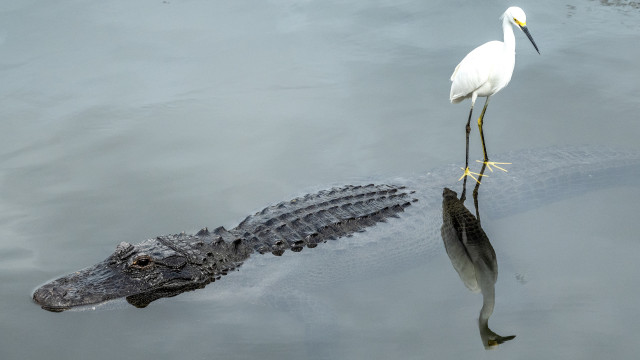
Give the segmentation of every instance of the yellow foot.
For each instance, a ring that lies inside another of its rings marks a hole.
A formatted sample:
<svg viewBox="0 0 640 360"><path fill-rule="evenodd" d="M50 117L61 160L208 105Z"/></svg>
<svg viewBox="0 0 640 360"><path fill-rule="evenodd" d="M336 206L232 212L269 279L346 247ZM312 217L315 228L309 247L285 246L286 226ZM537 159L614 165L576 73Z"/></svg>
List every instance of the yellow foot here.
<svg viewBox="0 0 640 360"><path fill-rule="evenodd" d="M500 162L486 161L476 160L476 162L486 164L487 168L492 172L493 172L492 166L505 172L507 172L509 171L498 165L509 165L512 163Z"/></svg>
<svg viewBox="0 0 640 360"><path fill-rule="evenodd" d="M460 177L458 181L459 181L466 177L466 176L470 176L472 178L477 182L480 183L480 181L475 177L473 176L475 175L479 177L486 176L486 175L478 173L472 172L470 171L468 167L466 169L460 168L460 169L464 170L464 172L462 176Z"/></svg>

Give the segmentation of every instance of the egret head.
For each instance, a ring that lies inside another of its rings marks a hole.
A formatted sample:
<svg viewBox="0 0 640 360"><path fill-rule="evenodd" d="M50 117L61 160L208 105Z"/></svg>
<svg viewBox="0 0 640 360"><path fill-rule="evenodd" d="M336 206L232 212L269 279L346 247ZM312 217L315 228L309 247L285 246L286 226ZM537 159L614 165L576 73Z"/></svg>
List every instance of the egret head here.
<svg viewBox="0 0 640 360"><path fill-rule="evenodd" d="M522 9L518 7L509 7L502 16L506 17L513 24L521 27L526 26L526 15Z"/></svg>
<svg viewBox="0 0 640 360"><path fill-rule="evenodd" d="M505 18L514 25L519 27L527 36L538 53L540 53L538 48L529 31L526 25L526 15L522 9L518 7L509 7L502 16L504 20Z"/></svg>

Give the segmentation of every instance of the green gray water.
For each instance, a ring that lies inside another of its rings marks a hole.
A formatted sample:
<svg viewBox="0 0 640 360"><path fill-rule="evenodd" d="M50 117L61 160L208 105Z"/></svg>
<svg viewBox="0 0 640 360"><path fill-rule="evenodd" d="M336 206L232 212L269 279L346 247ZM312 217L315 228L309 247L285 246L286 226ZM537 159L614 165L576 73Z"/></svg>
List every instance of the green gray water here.
<svg viewBox="0 0 640 360"><path fill-rule="evenodd" d="M279 296L282 277L305 271L303 260L330 248L262 260L205 289L155 303L143 310L123 305L111 310L50 314L30 302L30 291L45 281L104 259L120 241L139 242L151 236L220 225L231 226L253 211L301 192L361 178L391 178L463 162L467 104L449 105L449 77L455 65L473 46L502 37L498 18L510 2L472 5L456 1L404 2L264 1L228 2L147 0L135 2L38 1L2 2L0 10L0 359L157 358L297 359L329 357L351 359L498 357L511 358L630 358L639 351L634 335L639 331L637 260L637 184L594 191L482 224L497 252L500 269L492 328L518 338L487 354L479 342L476 322L482 298L465 290L442 249L420 263L398 265L391 257L381 270L356 260L340 280L303 286L290 301ZM493 98L484 124L489 151L495 154L531 148L580 144L615 146L640 150L637 94L640 12L630 1L580 1L571 3L548 1L518 4L526 11L528 25L542 53L538 55L522 34L516 33L516 67L511 85ZM476 129L472 131L472 158L482 155ZM334 251L350 251L349 243L333 243ZM257 287L243 276L262 276Z"/></svg>

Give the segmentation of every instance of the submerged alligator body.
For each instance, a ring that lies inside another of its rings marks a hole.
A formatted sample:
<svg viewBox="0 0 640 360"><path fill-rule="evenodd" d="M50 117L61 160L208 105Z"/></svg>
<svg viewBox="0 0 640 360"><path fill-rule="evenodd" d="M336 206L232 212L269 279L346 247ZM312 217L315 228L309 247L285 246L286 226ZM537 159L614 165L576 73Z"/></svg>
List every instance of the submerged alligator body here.
<svg viewBox="0 0 640 360"><path fill-rule="evenodd" d="M221 226L210 232L206 227L194 235L182 234L162 236L134 245L124 242L120 243L113 254L101 263L60 278L41 287L33 295L34 301L49 311L62 311L73 307L100 303L125 296L128 302L137 307L145 307L152 301L202 287L236 269L255 252L282 255L286 249L299 253L304 247L313 248L320 243L350 235L391 217L395 217L413 202L408 190L401 186L379 185L370 184L362 186L347 186L323 191L269 207L247 218L230 231Z"/></svg>
<svg viewBox="0 0 640 360"><path fill-rule="evenodd" d="M400 177L380 182L394 185L345 186L323 191L269 207L247 218L230 231L220 228L210 231L204 229L194 235L179 234L151 239L136 245L121 243L113 254L104 261L46 284L34 292L33 299L46 310L62 311L73 307L100 303L112 299L125 297L133 306L144 307L152 301L202 287L235 269L255 252L281 254L287 249L299 251L330 239L353 235L353 241L332 243L332 248L344 247L347 251L314 251L313 256L283 259L290 263L294 258L303 260L299 265L308 268L277 280L277 285L263 285L260 279L263 270L251 267L245 269L242 281L252 288L277 286L281 294L299 293L312 284L318 286L344 277L344 273L366 272L367 277L373 276L370 269L381 268L395 271L423 262L430 254L441 250L440 229L442 222L442 188L458 185L459 166L452 165L414 177ZM569 147L521 151L500 155L514 163L507 174L497 174L483 180L482 189L483 218L496 219L600 188L640 185L640 153L612 149L587 147ZM400 214L400 218L390 220L383 226L372 226ZM363 235L354 234L367 228Z"/></svg>

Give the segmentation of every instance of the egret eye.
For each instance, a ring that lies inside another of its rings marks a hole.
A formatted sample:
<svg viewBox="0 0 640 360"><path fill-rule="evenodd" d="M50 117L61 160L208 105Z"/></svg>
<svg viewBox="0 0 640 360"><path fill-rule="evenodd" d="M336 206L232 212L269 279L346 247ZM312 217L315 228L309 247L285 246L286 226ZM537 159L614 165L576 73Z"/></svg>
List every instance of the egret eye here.
<svg viewBox="0 0 640 360"><path fill-rule="evenodd" d="M150 256L146 255L140 255L133 260L132 265L134 267L142 269L143 268L149 267L153 262L152 258Z"/></svg>

